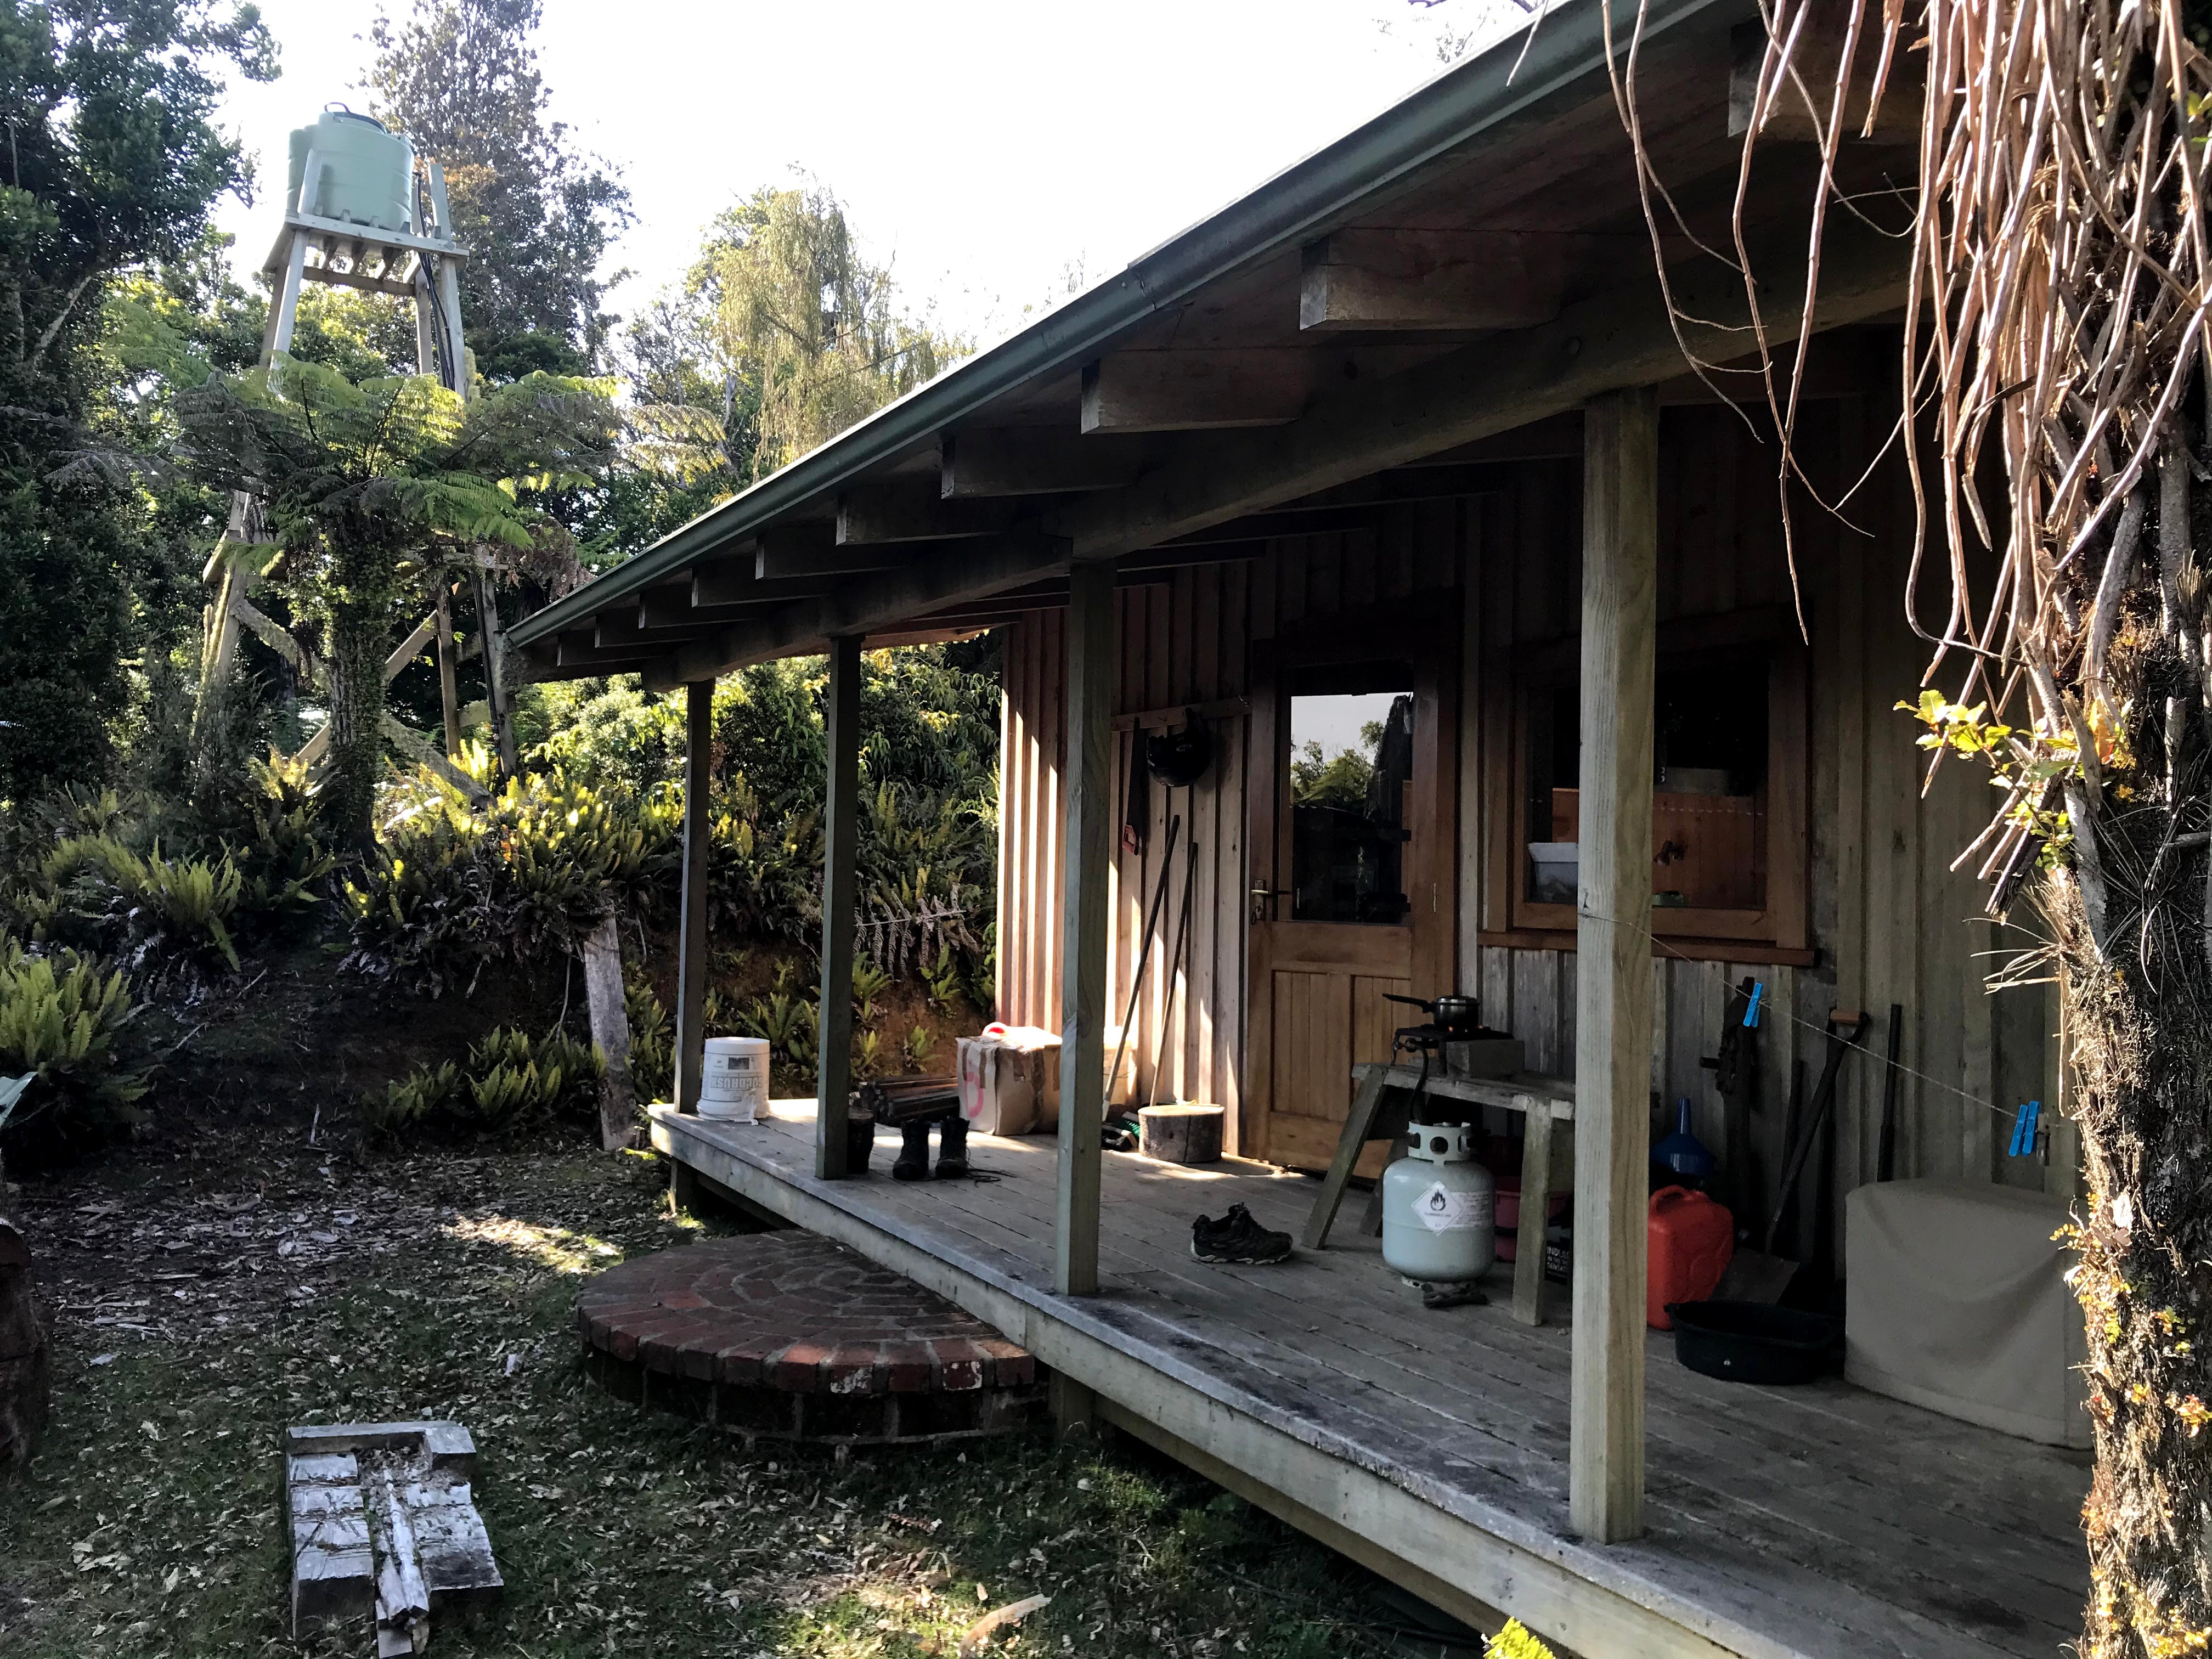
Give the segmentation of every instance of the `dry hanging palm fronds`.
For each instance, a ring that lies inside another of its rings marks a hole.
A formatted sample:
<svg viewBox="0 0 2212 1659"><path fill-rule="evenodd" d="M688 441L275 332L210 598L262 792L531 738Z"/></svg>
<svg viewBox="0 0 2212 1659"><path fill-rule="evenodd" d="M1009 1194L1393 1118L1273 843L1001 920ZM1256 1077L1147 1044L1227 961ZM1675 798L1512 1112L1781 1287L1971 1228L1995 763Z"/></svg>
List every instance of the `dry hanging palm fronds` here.
<svg viewBox="0 0 2212 1659"><path fill-rule="evenodd" d="M2212 659L2197 537L2209 473L2191 445L2205 429L2204 347L2212 286L2204 200L2212 71L2203 50L2212 10L2166 0L1763 0L1768 40L1751 106L1744 165L1778 109L1810 116L1823 155L1811 234L1850 206L1833 185L1838 148L1923 78L1910 301L1904 327L1905 442L1920 513L1906 613L1933 649L1917 700L1932 767L1951 754L1989 765L2002 807L1958 861L1977 863L1998 912L2033 892L2058 965L2091 1196L2073 1283L2087 1314L2098 1471L2085 1514L2094 1583L2081 1647L2090 1659L2203 1653L2212 1634L2212 1377L2200 1352L2212 1340ZM1643 149L1635 118L1632 45L1617 83L1654 230L1672 208ZM1768 398L1787 461L1796 387L1769 359ZM1929 578L1950 593L1943 616L1917 614L1914 597ZM1733 260L1754 277L1739 234Z"/></svg>

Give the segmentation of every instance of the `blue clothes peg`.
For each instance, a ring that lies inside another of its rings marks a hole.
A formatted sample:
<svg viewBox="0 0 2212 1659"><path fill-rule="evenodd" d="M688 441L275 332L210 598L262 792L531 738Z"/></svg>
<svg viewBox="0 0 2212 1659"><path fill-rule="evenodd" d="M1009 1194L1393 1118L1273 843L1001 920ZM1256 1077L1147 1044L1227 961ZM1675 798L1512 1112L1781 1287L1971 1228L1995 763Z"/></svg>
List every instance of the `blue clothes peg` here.
<svg viewBox="0 0 2212 1659"><path fill-rule="evenodd" d="M2036 1152L2040 1110L2039 1101L2028 1101L2019 1108L2008 1151L2009 1157L2032 1156Z"/></svg>
<svg viewBox="0 0 2212 1659"><path fill-rule="evenodd" d="M1753 988L1747 1003L1742 1024L1746 1028L1756 1028L1760 1023L1760 1014L1764 992L1764 981L1754 981Z"/></svg>

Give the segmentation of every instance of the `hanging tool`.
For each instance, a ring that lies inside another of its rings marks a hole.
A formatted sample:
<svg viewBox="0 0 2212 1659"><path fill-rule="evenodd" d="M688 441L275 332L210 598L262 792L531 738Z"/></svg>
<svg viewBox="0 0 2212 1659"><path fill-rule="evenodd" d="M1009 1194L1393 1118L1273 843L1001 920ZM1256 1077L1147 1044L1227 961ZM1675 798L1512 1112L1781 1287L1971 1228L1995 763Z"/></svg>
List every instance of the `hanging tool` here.
<svg viewBox="0 0 2212 1659"><path fill-rule="evenodd" d="M1159 882L1150 910L1139 953L1135 959L1128 997L1113 1063L1106 1074L1109 1096L1129 1045L1137 1003L1151 948L1168 890L1174 853L1180 830L1180 814L1171 816L1164 853Z"/></svg>
<svg viewBox="0 0 2212 1659"><path fill-rule="evenodd" d="M1887 1182L1894 1176L1896 1117L1901 1069L1900 1060L1904 1012L1901 1004L1892 1004L1889 1012L1883 1097L1878 1141L1876 1180Z"/></svg>
<svg viewBox="0 0 2212 1659"><path fill-rule="evenodd" d="M1194 833L1188 844L1185 885L1175 943L1164 969L1168 976L1168 997L1157 1041L1153 1065L1146 1091L1146 1105L1154 1104L1166 1047L1180 998L1182 980L1179 969L1188 938L1193 911L1195 873L1199 851Z"/></svg>
<svg viewBox="0 0 2212 1659"><path fill-rule="evenodd" d="M1784 1173L1779 1192L1765 1231L1761 1251L1738 1249L1715 1297L1718 1299L1774 1303L1780 1299L1800 1269L1799 1261L1775 1254L1783 1217L1789 1212L1806 1164L1820 1139L1832 1113L1843 1060L1861 1042L1872 1021L1863 1012L1832 1010L1825 1025L1829 1051L1818 1084L1801 1123L1797 1101L1802 1091L1802 1067L1785 1127Z"/></svg>
<svg viewBox="0 0 2212 1659"><path fill-rule="evenodd" d="M1780 1194L1766 1232L1765 1251L1772 1254L1781 1220L1791 1200L1804 1167L1833 1107L1838 1076L1844 1058L1860 1043L1872 1020L1863 1012L1831 1011L1826 1025L1830 1050L1805 1123L1788 1158ZM1839 1035L1838 1027L1848 1028Z"/></svg>
<svg viewBox="0 0 2212 1659"><path fill-rule="evenodd" d="M1718 1054L1699 1060L1701 1067L1714 1073L1713 1083L1723 1101L1724 1189L1729 1207L1738 1220L1740 1240L1748 1237L1745 1224L1756 1205L1757 1191L1752 1141L1752 1116L1758 1085L1756 1005L1763 999L1763 984L1747 975L1731 992L1723 1016Z"/></svg>

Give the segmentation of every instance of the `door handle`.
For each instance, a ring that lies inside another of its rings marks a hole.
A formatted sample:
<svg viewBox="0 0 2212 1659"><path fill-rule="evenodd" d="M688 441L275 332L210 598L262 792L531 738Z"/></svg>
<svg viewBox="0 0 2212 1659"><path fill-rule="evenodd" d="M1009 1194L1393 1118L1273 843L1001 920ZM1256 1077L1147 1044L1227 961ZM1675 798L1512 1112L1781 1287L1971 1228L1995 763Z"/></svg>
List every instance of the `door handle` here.
<svg viewBox="0 0 2212 1659"><path fill-rule="evenodd" d="M1278 889L1264 885L1256 885L1250 890L1253 919L1256 921L1269 921L1273 918L1266 911L1274 900L1288 895L1291 890Z"/></svg>

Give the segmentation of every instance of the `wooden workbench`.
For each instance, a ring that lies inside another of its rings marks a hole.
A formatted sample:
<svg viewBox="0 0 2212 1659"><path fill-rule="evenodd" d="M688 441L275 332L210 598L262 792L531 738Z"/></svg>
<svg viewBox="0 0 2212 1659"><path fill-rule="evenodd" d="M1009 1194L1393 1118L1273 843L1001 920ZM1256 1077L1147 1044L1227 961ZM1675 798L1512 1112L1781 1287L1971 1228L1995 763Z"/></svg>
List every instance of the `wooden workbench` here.
<svg viewBox="0 0 2212 1659"><path fill-rule="evenodd" d="M1369 1062L1352 1067L1358 1085L1332 1162L1300 1240L1307 1249L1322 1250L1360 1153L1370 1139L1395 1135L1402 1142L1407 1124L1407 1101L1417 1086L1433 1098L1522 1113L1525 1121L1513 1298L1513 1315L1525 1324L1541 1324L1547 1220L1553 1183L1553 1125L1573 1121L1574 1086L1565 1079L1524 1073L1500 1079L1431 1076L1424 1085L1417 1066ZM1369 1205L1368 1231L1380 1231L1379 1177L1376 1200Z"/></svg>

